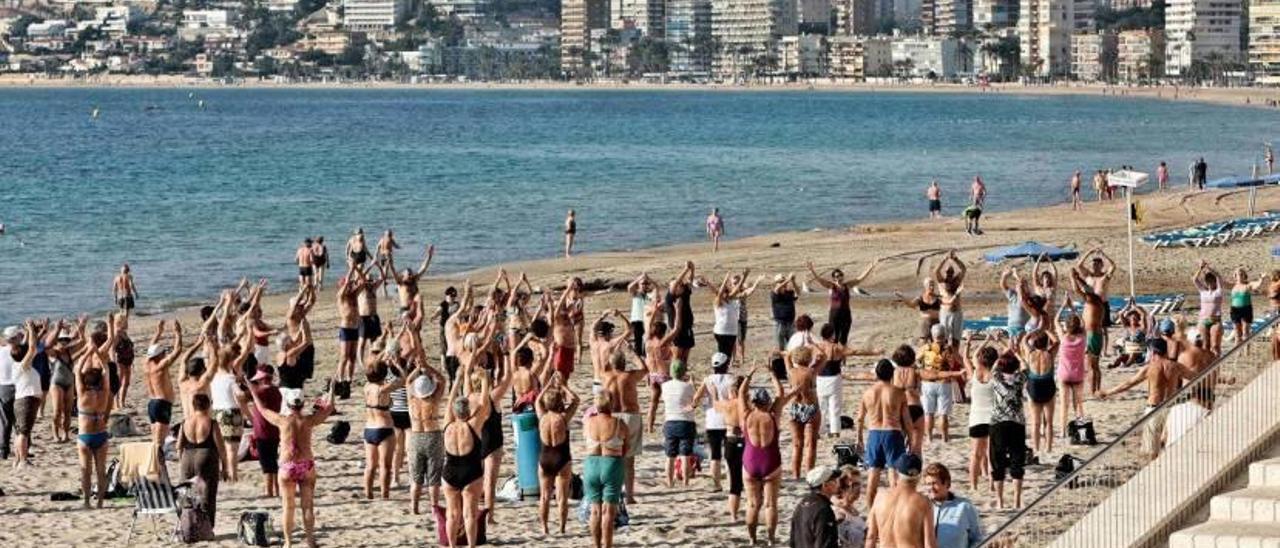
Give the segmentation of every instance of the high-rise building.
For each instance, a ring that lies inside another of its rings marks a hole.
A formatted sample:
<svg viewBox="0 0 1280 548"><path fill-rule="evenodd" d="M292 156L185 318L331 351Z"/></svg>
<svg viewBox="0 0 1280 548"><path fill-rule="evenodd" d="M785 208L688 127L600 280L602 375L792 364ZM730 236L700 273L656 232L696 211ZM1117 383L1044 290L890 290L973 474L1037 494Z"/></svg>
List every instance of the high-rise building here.
<svg viewBox="0 0 1280 548"><path fill-rule="evenodd" d="M836 13L836 35L869 35L874 33L876 26L874 0L835 0L834 6Z"/></svg>
<svg viewBox="0 0 1280 548"><path fill-rule="evenodd" d="M640 31L643 35L658 38L665 38L665 0L612 0L620 4L620 11L612 16L612 27L617 28L634 28Z"/></svg>
<svg viewBox="0 0 1280 548"><path fill-rule="evenodd" d="M1165 9L1166 19L1165 25L1166 53L1165 70L1169 76L1183 75L1191 66L1193 62L1206 60L1211 54L1217 54L1227 61L1238 61L1242 59L1241 42L1242 10L1242 0L1169 0Z"/></svg>
<svg viewBox="0 0 1280 548"><path fill-rule="evenodd" d="M343 25L347 30L364 31L383 31L390 30L406 19L408 8L408 0L343 0Z"/></svg>
<svg viewBox="0 0 1280 548"><path fill-rule="evenodd" d="M1044 77L1064 76L1070 73L1071 53L1071 36L1074 25L1073 9L1075 0L1021 0L1017 25L1021 49L1021 64L1035 76Z"/></svg>
<svg viewBox="0 0 1280 548"><path fill-rule="evenodd" d="M820 34L831 34L830 22L832 7L832 0L796 0L799 33Z"/></svg>
<svg viewBox="0 0 1280 548"><path fill-rule="evenodd" d="M561 70L566 73L577 74L588 68L585 62L586 54L591 51L591 30L609 27L609 0L561 0Z"/></svg>
<svg viewBox="0 0 1280 548"><path fill-rule="evenodd" d="M1248 62L1259 82L1272 84L1280 82L1280 0L1250 0L1248 15L1249 19L1248 32Z"/></svg>
<svg viewBox="0 0 1280 548"><path fill-rule="evenodd" d="M711 34L719 43L722 49L713 64L714 71L723 77L732 77L743 72L744 68L751 65L757 56L769 53L781 36L798 34L797 8L794 0L711 0Z"/></svg>
<svg viewBox="0 0 1280 548"><path fill-rule="evenodd" d="M946 36L966 32L973 29L972 10L973 0L935 0L935 33Z"/></svg>
<svg viewBox="0 0 1280 548"><path fill-rule="evenodd" d="M464 20L481 18L486 14L488 5L488 0L431 0L431 4L437 8L443 14L456 16Z"/></svg>
<svg viewBox="0 0 1280 548"><path fill-rule="evenodd" d="M1122 11L1135 8L1151 8L1153 0L1110 0L1110 9L1114 11Z"/></svg>
<svg viewBox="0 0 1280 548"><path fill-rule="evenodd" d="M712 35L712 0L667 0L665 12L665 35L667 43L671 46L670 61L670 70L677 73L705 73L709 71L712 52L706 50L709 40Z"/></svg>
<svg viewBox="0 0 1280 548"><path fill-rule="evenodd" d="M1018 21L1020 8L1020 0L972 0L972 19L974 28L980 30L993 30L1014 27Z"/></svg>
<svg viewBox="0 0 1280 548"><path fill-rule="evenodd" d="M892 68L892 46L887 38L859 36L836 36L829 39L828 69L829 75L833 78L861 81L869 77L890 76Z"/></svg>
<svg viewBox="0 0 1280 548"><path fill-rule="evenodd" d="M1086 82L1094 82L1112 78L1115 74L1115 66L1117 39L1113 33L1105 31L1101 32L1079 32L1072 35L1071 40L1071 75L1078 80Z"/></svg>
<svg viewBox="0 0 1280 548"><path fill-rule="evenodd" d="M891 57L894 65L903 64L910 67L907 74L901 75L916 78L933 78L948 79L968 70L968 62L959 55L959 42L956 38L935 36L898 36L891 41Z"/></svg>
<svg viewBox="0 0 1280 548"><path fill-rule="evenodd" d="M1164 33L1160 30L1152 29L1150 30L1131 30L1119 32L1117 39L1117 77L1124 81L1136 81L1149 78L1158 78L1164 76L1165 46Z"/></svg>
<svg viewBox="0 0 1280 548"><path fill-rule="evenodd" d="M939 0L921 0L919 17L922 33L928 35L938 34L936 25L937 13Z"/></svg>
<svg viewBox="0 0 1280 548"><path fill-rule="evenodd" d="M1074 0L1072 17L1074 22L1072 27L1073 32L1089 32L1095 29L1096 0Z"/></svg>

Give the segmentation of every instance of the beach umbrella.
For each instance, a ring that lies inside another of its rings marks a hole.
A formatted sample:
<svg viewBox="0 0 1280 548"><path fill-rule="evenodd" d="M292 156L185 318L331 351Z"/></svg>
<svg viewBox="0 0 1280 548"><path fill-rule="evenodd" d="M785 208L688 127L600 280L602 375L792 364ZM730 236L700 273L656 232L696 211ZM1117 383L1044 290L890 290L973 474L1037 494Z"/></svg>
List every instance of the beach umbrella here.
<svg viewBox="0 0 1280 548"><path fill-rule="evenodd" d="M1111 172L1108 176L1108 185L1114 187L1121 187L1125 188L1126 205L1125 211L1128 234L1128 269L1130 293L1131 298L1136 295L1134 276L1134 244L1133 225L1135 214L1132 198L1133 190L1149 182L1149 174L1131 170L1123 169Z"/></svg>
<svg viewBox="0 0 1280 548"><path fill-rule="evenodd" d="M985 259L991 263L997 263L1005 260L1021 258L1035 259L1042 256L1051 261L1076 259L1079 255L1078 251L1032 241L995 250L984 255Z"/></svg>

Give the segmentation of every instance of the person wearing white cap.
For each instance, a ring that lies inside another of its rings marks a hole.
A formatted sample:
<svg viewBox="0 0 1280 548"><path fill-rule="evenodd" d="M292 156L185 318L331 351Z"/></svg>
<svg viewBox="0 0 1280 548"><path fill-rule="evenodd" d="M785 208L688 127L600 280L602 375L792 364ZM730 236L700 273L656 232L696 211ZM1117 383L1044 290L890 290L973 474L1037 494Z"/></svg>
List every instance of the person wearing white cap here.
<svg viewBox="0 0 1280 548"><path fill-rule="evenodd" d="M162 319L157 325L156 331L152 338L147 350L146 367L146 381L148 397L147 412L148 420L151 426L152 443L160 448L168 434L172 418L172 411L175 394L169 371L182 352L183 336L181 325L175 320L171 347L162 345L160 341L165 331L166 322Z"/></svg>
<svg viewBox="0 0 1280 548"><path fill-rule="evenodd" d="M938 548L933 508L929 500L917 490L922 471L922 462L919 456L906 452L893 464L898 474L898 481L888 492L877 497L868 515L867 546L907 546L929 548Z"/></svg>
<svg viewBox="0 0 1280 548"><path fill-rule="evenodd" d="M12 349L20 344L22 339L22 329L18 326L8 326L3 332L3 345L0 345L0 459L9 459L12 439L15 426L15 411L14 407L15 395L14 380L17 364L12 355Z"/></svg>
<svg viewBox="0 0 1280 548"><path fill-rule="evenodd" d="M11 344L7 353L15 362L13 376L15 393L14 398L15 416L16 460L13 466L16 469L30 464L28 451L32 432L43 394L40 382L40 374L33 365L34 359L43 346L36 338L36 326L28 320L23 327L23 342L19 345Z"/></svg>
<svg viewBox="0 0 1280 548"><path fill-rule="evenodd" d="M443 432L439 420L438 406L445 394L446 381L443 374L429 365L418 330L410 330L411 343L409 349L416 366L408 375L405 380L409 387L410 430L406 439L411 484L411 500L413 514L418 514L423 487L429 488L431 508L439 507L441 473L445 458Z"/></svg>
<svg viewBox="0 0 1280 548"><path fill-rule="evenodd" d="M730 356L717 351L711 358L712 374L707 376L695 391L692 404L695 408L702 402L705 410L704 422L711 466L711 479L717 492L721 490L721 462L726 439L727 429L724 416L713 406L713 401L726 400L732 397L736 376L729 372Z"/></svg>
<svg viewBox="0 0 1280 548"><path fill-rule="evenodd" d="M745 290L745 282L750 270L746 270L740 275L726 275L718 288L714 298L714 312L713 335L716 341L718 351L732 358L736 349L739 332L741 305L739 298Z"/></svg>
<svg viewBox="0 0 1280 548"><path fill-rule="evenodd" d="M839 539L836 516L830 499L839 492L841 472L836 468L824 465L820 465L808 471L804 479L810 491L797 502L791 521L790 546L809 548L839 548Z"/></svg>

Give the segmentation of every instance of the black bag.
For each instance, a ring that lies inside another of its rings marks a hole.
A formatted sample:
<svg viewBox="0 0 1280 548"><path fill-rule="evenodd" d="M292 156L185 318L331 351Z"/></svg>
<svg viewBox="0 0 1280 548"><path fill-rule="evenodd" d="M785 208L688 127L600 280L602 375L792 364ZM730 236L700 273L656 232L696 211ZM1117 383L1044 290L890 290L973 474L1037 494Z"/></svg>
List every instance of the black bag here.
<svg viewBox="0 0 1280 548"><path fill-rule="evenodd" d="M336 421L331 427L329 432L326 437L327 441L332 444L339 445L345 443L346 440L350 433L351 427L349 422L345 421Z"/></svg>
<svg viewBox="0 0 1280 548"><path fill-rule="evenodd" d="M197 479L190 490L179 499L179 520L174 532L175 541L186 544L191 544L214 539L213 525L208 515L204 500L206 486L203 480Z"/></svg>
<svg viewBox="0 0 1280 548"><path fill-rule="evenodd" d="M860 452L856 445L844 443L838 443L833 446L833 452L836 457L837 465L839 467L850 465L857 467L860 461Z"/></svg>
<svg viewBox="0 0 1280 548"><path fill-rule="evenodd" d="M1076 419L1068 423L1068 431L1070 444L1075 445L1097 445L1096 435L1092 421L1083 418Z"/></svg>
<svg viewBox="0 0 1280 548"><path fill-rule="evenodd" d="M251 546L270 546L272 534L269 514L265 512L245 512L241 514L238 526L238 537L243 544Z"/></svg>
<svg viewBox="0 0 1280 548"><path fill-rule="evenodd" d="M120 498L128 496L128 489L121 481L121 472L119 459L113 458L109 462L105 472L107 479L106 499L111 499Z"/></svg>
<svg viewBox="0 0 1280 548"><path fill-rule="evenodd" d="M329 382L331 386L326 388L333 393L335 398L345 400L351 397L351 381L337 381L331 379Z"/></svg>
<svg viewBox="0 0 1280 548"><path fill-rule="evenodd" d="M582 479L578 474L572 474L569 491L570 491L570 500L581 500L584 496L584 487Z"/></svg>
<svg viewBox="0 0 1280 548"><path fill-rule="evenodd" d="M1055 482L1059 483L1063 481L1075 471L1078 463L1083 463L1084 461L1069 454L1064 454L1059 460L1054 469L1055 477ZM1066 486L1068 489L1077 489L1080 485L1080 477L1070 481Z"/></svg>

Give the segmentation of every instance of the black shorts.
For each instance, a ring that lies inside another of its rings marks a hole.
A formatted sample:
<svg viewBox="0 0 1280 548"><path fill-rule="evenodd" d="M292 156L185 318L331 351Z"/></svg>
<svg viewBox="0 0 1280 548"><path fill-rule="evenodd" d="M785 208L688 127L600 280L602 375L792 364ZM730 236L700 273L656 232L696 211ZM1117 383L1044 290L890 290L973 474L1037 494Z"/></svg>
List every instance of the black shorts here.
<svg viewBox="0 0 1280 548"><path fill-rule="evenodd" d="M909 415L913 423L918 422L924 415L924 410L923 406L919 405L908 405Z"/></svg>
<svg viewBox="0 0 1280 548"><path fill-rule="evenodd" d="M726 429L707 429L706 434L707 444L711 461L718 461L722 459L722 454L726 436Z"/></svg>
<svg viewBox="0 0 1280 548"><path fill-rule="evenodd" d="M147 413L150 424L160 424L169 425L172 421L172 402L164 399L149 399L147 407Z"/></svg>
<svg viewBox="0 0 1280 548"><path fill-rule="evenodd" d="M725 440L724 456L727 464L729 480L729 494L737 496L741 494L743 490L743 469L742 464L744 449L744 443L743 438L737 437L730 437Z"/></svg>
<svg viewBox="0 0 1280 548"><path fill-rule="evenodd" d="M689 328L685 328L673 339L673 344L676 348L688 350L694 348L695 344L693 329Z"/></svg>
<svg viewBox="0 0 1280 548"><path fill-rule="evenodd" d="M689 456L693 454L693 449L696 436L696 424L692 421L666 421L663 426L664 436L664 449L668 458L674 458L678 456Z"/></svg>
<svg viewBox="0 0 1280 548"><path fill-rule="evenodd" d="M279 469L279 440L271 440L255 439L254 441L256 448L261 469L264 474L276 474Z"/></svg>
<svg viewBox="0 0 1280 548"><path fill-rule="evenodd" d="M340 342L357 342L360 337L360 328L354 328L338 327L338 338Z"/></svg>
<svg viewBox="0 0 1280 548"><path fill-rule="evenodd" d="M988 438L990 434L990 424L978 424L980 425L970 426L968 432L969 438L978 439Z"/></svg>
<svg viewBox="0 0 1280 548"><path fill-rule="evenodd" d="M410 416L408 412L391 411L390 414L394 428L402 430L409 429L411 426Z"/></svg>
<svg viewBox="0 0 1280 548"><path fill-rule="evenodd" d="M126 310L131 310L135 308L135 299L131 296L125 296L117 299L117 304L119 308Z"/></svg>
<svg viewBox="0 0 1280 548"><path fill-rule="evenodd" d="M717 351L726 355L732 357L736 348L737 336L733 335L714 334L717 346Z"/></svg>
<svg viewBox="0 0 1280 548"><path fill-rule="evenodd" d="M1253 322L1253 310L1251 306L1239 307L1232 306L1230 309L1230 318L1232 323L1235 324L1241 323L1250 324Z"/></svg>
<svg viewBox="0 0 1280 548"><path fill-rule="evenodd" d="M940 200L935 199L931 199L929 202L929 212L941 212L941 204Z"/></svg>
<svg viewBox="0 0 1280 548"><path fill-rule="evenodd" d="M313 276L313 266L300 266L299 269L299 276L304 278Z"/></svg>
<svg viewBox="0 0 1280 548"><path fill-rule="evenodd" d="M360 317L360 336L367 340L375 340L381 337L382 333L381 322L379 316L375 314L373 315Z"/></svg>

